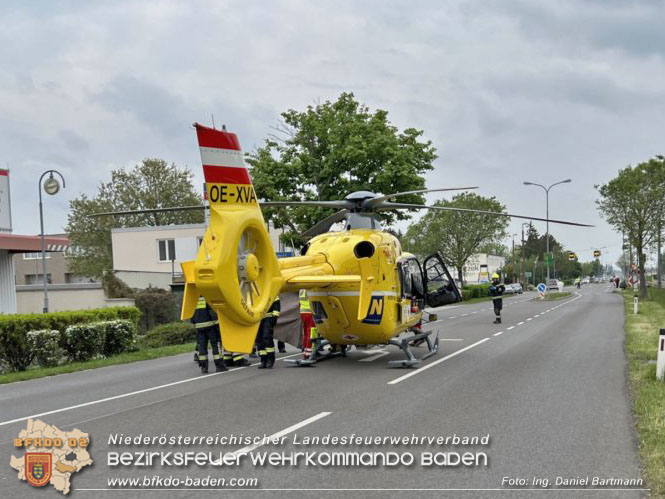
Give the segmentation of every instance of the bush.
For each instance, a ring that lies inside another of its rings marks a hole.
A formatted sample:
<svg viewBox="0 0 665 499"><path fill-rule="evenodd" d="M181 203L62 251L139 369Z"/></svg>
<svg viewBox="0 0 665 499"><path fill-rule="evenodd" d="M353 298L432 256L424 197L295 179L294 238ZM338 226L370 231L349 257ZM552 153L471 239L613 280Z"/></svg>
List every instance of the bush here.
<svg viewBox="0 0 665 499"><path fill-rule="evenodd" d="M462 296L463 302L472 298L472 290L466 289L461 289L460 292Z"/></svg>
<svg viewBox="0 0 665 499"><path fill-rule="evenodd" d="M174 322L155 327L148 332L143 339L143 342L146 347L156 347L189 343L196 340L196 329L192 324L184 322Z"/></svg>
<svg viewBox="0 0 665 499"><path fill-rule="evenodd" d="M34 358L34 354L28 342L27 335L28 331L47 330L56 330L60 332L60 346L64 348L64 333L68 327L79 324L85 324L97 321L126 320L135 325L139 324L141 313L137 307L108 307L96 309L55 312L44 314L22 314L0 315L0 364L3 368L15 371L25 370L30 365Z"/></svg>
<svg viewBox="0 0 665 499"><path fill-rule="evenodd" d="M59 331L55 330L38 330L36 331L31 331L27 333L27 342L34 355L36 360L41 367L50 367L57 366L64 353L62 348L60 348L61 335Z"/></svg>
<svg viewBox="0 0 665 499"><path fill-rule="evenodd" d="M10 329L0 335L0 363L3 371L7 370L12 371L25 371L34 359L34 353L29 345L25 331Z"/></svg>
<svg viewBox="0 0 665 499"><path fill-rule="evenodd" d="M159 288L148 288L138 292L135 299L136 305L139 309L141 313L141 329L145 331L149 330L158 325L172 322L176 320L178 316L176 297L170 292Z"/></svg>
<svg viewBox="0 0 665 499"><path fill-rule="evenodd" d="M63 336L64 338L63 345L67 353L68 357L71 361L86 361L103 356L103 352L105 340L105 328L102 323L85 324L70 326L66 329Z"/></svg>
<svg viewBox="0 0 665 499"><path fill-rule="evenodd" d="M96 325L104 328L104 345L102 353L106 357L129 351L135 351L137 348L135 335L136 331L136 327L132 322L125 320L116 320L97 323Z"/></svg>
<svg viewBox="0 0 665 499"><path fill-rule="evenodd" d="M489 296L489 287L492 285L489 283L485 283L483 284L469 285L465 286L465 290L469 291L470 298L479 298Z"/></svg>

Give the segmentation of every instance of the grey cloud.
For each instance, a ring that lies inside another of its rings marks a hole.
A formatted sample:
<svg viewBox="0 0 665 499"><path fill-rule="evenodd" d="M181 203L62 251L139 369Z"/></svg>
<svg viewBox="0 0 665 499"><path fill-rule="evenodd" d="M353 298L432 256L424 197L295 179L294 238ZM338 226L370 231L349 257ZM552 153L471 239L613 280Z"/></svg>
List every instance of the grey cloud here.
<svg viewBox="0 0 665 499"><path fill-rule="evenodd" d="M93 102L98 102L110 112L125 112L135 116L142 123L159 130L168 138L182 133L182 124L187 122L187 117L189 113L186 102L181 98L171 93L164 88L150 82L142 81L135 77L123 75L116 78L104 87L102 91L92 97Z"/></svg>
<svg viewBox="0 0 665 499"><path fill-rule="evenodd" d="M63 141L66 146L73 151L78 152L86 150L89 148L89 142L84 138L72 130L64 129L58 133L59 138Z"/></svg>

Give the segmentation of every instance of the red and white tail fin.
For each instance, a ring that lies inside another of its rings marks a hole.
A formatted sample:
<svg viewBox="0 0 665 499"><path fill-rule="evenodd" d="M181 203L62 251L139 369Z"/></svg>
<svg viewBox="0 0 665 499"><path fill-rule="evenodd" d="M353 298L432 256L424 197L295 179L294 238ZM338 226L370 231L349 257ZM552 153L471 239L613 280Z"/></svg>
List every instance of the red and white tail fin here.
<svg viewBox="0 0 665 499"><path fill-rule="evenodd" d="M210 206L210 223L195 261L182 263L186 286L181 317L186 318L192 316L198 296L202 295L218 314L223 344L226 350L236 352L251 352L259 322L279 292L283 281L275 253L254 190L238 139L234 133L195 124L206 184L207 199Z"/></svg>

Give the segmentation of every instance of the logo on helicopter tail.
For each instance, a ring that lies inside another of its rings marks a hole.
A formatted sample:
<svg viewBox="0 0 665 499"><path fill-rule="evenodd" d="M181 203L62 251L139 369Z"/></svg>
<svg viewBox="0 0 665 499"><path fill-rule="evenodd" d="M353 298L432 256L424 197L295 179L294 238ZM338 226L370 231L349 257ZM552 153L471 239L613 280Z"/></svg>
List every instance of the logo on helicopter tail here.
<svg viewBox="0 0 665 499"><path fill-rule="evenodd" d="M369 324L380 324L382 319L383 312L384 306L384 296L373 296L371 299L367 315L362 322Z"/></svg>

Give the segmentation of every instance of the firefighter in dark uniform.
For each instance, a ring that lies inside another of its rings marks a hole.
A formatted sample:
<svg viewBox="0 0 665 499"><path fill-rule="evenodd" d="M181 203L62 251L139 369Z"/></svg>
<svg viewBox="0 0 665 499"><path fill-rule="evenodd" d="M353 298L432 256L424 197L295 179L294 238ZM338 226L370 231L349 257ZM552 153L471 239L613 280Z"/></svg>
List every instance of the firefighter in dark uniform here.
<svg viewBox="0 0 665 499"><path fill-rule="evenodd" d="M505 286L500 283L500 277L496 272L492 276L492 284L489 289L490 296L494 297L493 301L494 311L496 317L493 323L496 324L501 324L502 296L505 291Z"/></svg>
<svg viewBox="0 0 665 499"><path fill-rule="evenodd" d="M274 328L281 310L279 294L268 310L264 315L260 323L257 338L257 342L259 351L260 361L259 369L272 368L275 362Z"/></svg>
<svg viewBox="0 0 665 499"><path fill-rule="evenodd" d="M198 360L202 373L208 373L208 342L211 343L214 363L218 372L227 370L221 357L220 352L220 347L221 339L218 320L216 312L209 306L204 298L200 297L198 301L192 321L197 331Z"/></svg>

